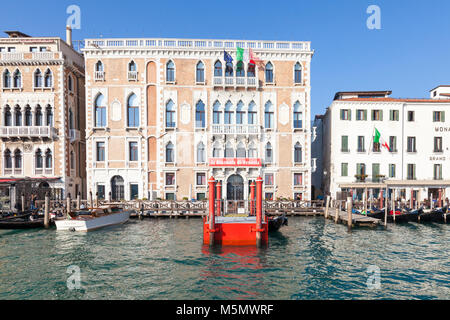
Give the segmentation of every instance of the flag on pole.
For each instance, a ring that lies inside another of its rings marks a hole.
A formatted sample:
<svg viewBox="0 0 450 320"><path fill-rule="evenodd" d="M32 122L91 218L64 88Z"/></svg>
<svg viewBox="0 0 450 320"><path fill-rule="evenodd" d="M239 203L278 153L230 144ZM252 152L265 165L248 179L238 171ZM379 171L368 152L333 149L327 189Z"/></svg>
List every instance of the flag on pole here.
<svg viewBox="0 0 450 320"><path fill-rule="evenodd" d="M230 54L228 54L225 50L224 53L224 59L227 63L228 62L232 63L233 59Z"/></svg>
<svg viewBox="0 0 450 320"><path fill-rule="evenodd" d="M380 145L384 147L389 151L390 151L389 145L387 143L381 136L381 133L375 128L374 143L380 143Z"/></svg>
<svg viewBox="0 0 450 320"><path fill-rule="evenodd" d="M251 64L258 65L260 68L264 70L265 68L263 61L259 59L259 58L255 56L251 48L249 48L249 61Z"/></svg>

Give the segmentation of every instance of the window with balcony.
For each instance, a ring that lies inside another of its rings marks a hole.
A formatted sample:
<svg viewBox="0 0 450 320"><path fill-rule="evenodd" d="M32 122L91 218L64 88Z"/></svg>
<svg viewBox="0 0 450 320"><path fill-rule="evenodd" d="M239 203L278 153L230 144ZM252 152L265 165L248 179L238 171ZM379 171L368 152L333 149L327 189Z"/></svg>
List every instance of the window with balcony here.
<svg viewBox="0 0 450 320"><path fill-rule="evenodd" d="M218 158L222 157L222 149L218 146L214 146L213 149L213 158Z"/></svg>
<svg viewBox="0 0 450 320"><path fill-rule="evenodd" d="M16 70L13 75L13 84L14 88L21 88L22 86L22 76L19 70Z"/></svg>
<svg viewBox="0 0 450 320"><path fill-rule="evenodd" d="M25 111L25 126L32 126L32 115L31 108L30 106L26 106Z"/></svg>
<svg viewBox="0 0 450 320"><path fill-rule="evenodd" d="M21 151L17 149L14 153L14 168L17 169L21 169L23 165L22 160L22 153Z"/></svg>
<svg viewBox="0 0 450 320"><path fill-rule="evenodd" d="M174 163L175 161L174 146L170 141L166 146L166 163Z"/></svg>
<svg viewBox="0 0 450 320"><path fill-rule="evenodd" d="M442 137L434 137L434 152L437 153L442 153L443 151Z"/></svg>
<svg viewBox="0 0 450 320"><path fill-rule="evenodd" d="M199 83L205 83L205 68L203 62L201 62L201 61L197 63L196 68L196 82Z"/></svg>
<svg viewBox="0 0 450 320"><path fill-rule="evenodd" d="M4 126L12 126L12 118L11 107L10 109L9 105L6 105L4 113Z"/></svg>
<svg viewBox="0 0 450 320"><path fill-rule="evenodd" d="M236 112L236 124L240 125L244 124L244 120L245 112L243 111L244 105L242 101L239 101L237 105Z"/></svg>
<svg viewBox="0 0 450 320"><path fill-rule="evenodd" d="M51 169L52 167L53 158L52 157L52 153L50 149L47 149L46 153L45 154L45 168L47 169Z"/></svg>
<svg viewBox="0 0 450 320"><path fill-rule="evenodd" d="M271 164L273 161L273 149L271 144L270 142L266 144L265 151L265 162L269 164Z"/></svg>
<svg viewBox="0 0 450 320"><path fill-rule="evenodd" d="M222 113L220 109L221 106L219 102L217 101L216 101L213 106L213 124L220 124L221 122L221 115Z"/></svg>
<svg viewBox="0 0 450 320"><path fill-rule="evenodd" d="M268 101L265 105L265 128L268 129L273 129L274 127L274 108L272 103L270 102L272 101Z"/></svg>
<svg viewBox="0 0 450 320"><path fill-rule="evenodd" d="M131 61L128 65L128 80L131 81L136 81L138 80L137 71L137 66L135 62L133 61Z"/></svg>
<svg viewBox="0 0 450 320"><path fill-rule="evenodd" d="M101 162L105 161L105 143L103 142L97 142L96 145L96 160L97 162Z"/></svg>
<svg viewBox="0 0 450 320"><path fill-rule="evenodd" d="M256 68L255 64L251 63L249 63L247 69L247 77L248 77L252 78L256 76Z"/></svg>
<svg viewBox="0 0 450 320"><path fill-rule="evenodd" d="M300 63L298 62L297 62L294 67L294 83L297 84L301 84L302 82L302 68Z"/></svg>
<svg viewBox="0 0 450 320"><path fill-rule="evenodd" d="M365 164L361 163L357 163L356 174L357 172L356 177L358 182L362 182L365 181L366 175L366 168Z"/></svg>
<svg viewBox="0 0 450 320"><path fill-rule="evenodd" d="M294 104L293 111L293 121L294 121L293 125L294 129L302 129L302 117L303 119L302 113L302 109L300 104L298 101Z"/></svg>
<svg viewBox="0 0 450 320"><path fill-rule="evenodd" d="M44 84L46 88L51 88L53 85L53 78L51 70L48 69L45 74L44 77Z"/></svg>
<svg viewBox="0 0 450 320"><path fill-rule="evenodd" d="M413 153L417 152L416 147L416 137L407 137L407 152L412 153Z"/></svg>
<svg viewBox="0 0 450 320"><path fill-rule="evenodd" d="M105 80L104 73L104 66L102 62L101 61L97 61L97 62L95 65L95 69L94 80L97 81L103 81Z"/></svg>
<svg viewBox="0 0 450 320"><path fill-rule="evenodd" d="M195 124L196 128L205 128L206 126L205 106L205 105L202 100L199 100L196 105L196 112L195 116L196 118Z"/></svg>
<svg viewBox="0 0 450 320"><path fill-rule="evenodd" d="M268 83L272 83L274 82L273 71L273 66L271 62L268 62L265 67L265 82Z"/></svg>
<svg viewBox="0 0 450 320"><path fill-rule="evenodd" d="M173 101L171 100L169 100L166 105L166 128L175 128L176 126L176 116L175 105Z"/></svg>
<svg viewBox="0 0 450 320"><path fill-rule="evenodd" d="M233 77L233 63L231 62L226 62L225 69L225 77Z"/></svg>
<svg viewBox="0 0 450 320"><path fill-rule="evenodd" d="M11 88L11 75L8 69L6 69L3 73L3 88Z"/></svg>
<svg viewBox="0 0 450 320"><path fill-rule="evenodd" d="M103 94L99 94L96 99L95 102L95 127L101 128L102 127L106 127L106 100Z"/></svg>
<svg viewBox="0 0 450 320"><path fill-rule="evenodd" d="M15 108L14 114L15 116L15 123L14 121L15 126L22 126L22 114L20 106L17 105Z"/></svg>
<svg viewBox="0 0 450 320"><path fill-rule="evenodd" d="M225 155L224 153L225 158L233 158L235 157L234 150L231 144L232 143L227 143L226 147L225 148Z"/></svg>
<svg viewBox="0 0 450 320"><path fill-rule="evenodd" d="M35 126L42 126L43 124L43 120L42 109L40 105L37 105L36 109L35 110Z"/></svg>
<svg viewBox="0 0 450 320"><path fill-rule="evenodd" d="M206 155L205 146L202 141L197 146L197 163L205 163L206 161Z"/></svg>
<svg viewBox="0 0 450 320"><path fill-rule="evenodd" d="M256 104L252 101L251 101L248 107L248 123L249 125L253 125L257 124L257 119Z"/></svg>
<svg viewBox="0 0 450 320"><path fill-rule="evenodd" d="M214 77L222 77L222 72L223 72L222 68L222 64L221 61L217 60L214 65Z"/></svg>
<svg viewBox="0 0 450 320"><path fill-rule="evenodd" d="M238 61L236 67L236 77L245 77L245 67L243 62L242 61Z"/></svg>
<svg viewBox="0 0 450 320"><path fill-rule="evenodd" d="M175 64L172 62L174 61L169 60L166 65L166 82L175 82Z"/></svg>
<svg viewBox="0 0 450 320"><path fill-rule="evenodd" d="M41 149L37 149L35 153L35 165L37 173L43 169L43 158Z"/></svg>
<svg viewBox="0 0 450 320"><path fill-rule="evenodd" d="M39 88L43 87L43 79L42 74L40 70L41 69L37 69L34 73L34 86L35 88Z"/></svg>
<svg viewBox="0 0 450 320"><path fill-rule="evenodd" d="M300 144L300 143L297 142L294 148L294 163L298 164L301 163L302 163L302 148Z"/></svg>
<svg viewBox="0 0 450 320"><path fill-rule="evenodd" d="M139 127L139 122L140 124L139 117L139 101L137 96L133 93L129 96L127 104L127 118L128 123L127 124L128 127Z"/></svg>
<svg viewBox="0 0 450 320"><path fill-rule="evenodd" d="M407 180L415 180L416 178L416 165L414 164L407 164Z"/></svg>
<svg viewBox="0 0 450 320"><path fill-rule="evenodd" d="M232 103L229 101L228 101L225 106L224 119L224 124L233 124L233 115L234 113L232 109L233 107Z"/></svg>
<svg viewBox="0 0 450 320"><path fill-rule="evenodd" d="M236 157L239 158L246 158L246 149L243 143L242 142L238 144L236 153Z"/></svg>

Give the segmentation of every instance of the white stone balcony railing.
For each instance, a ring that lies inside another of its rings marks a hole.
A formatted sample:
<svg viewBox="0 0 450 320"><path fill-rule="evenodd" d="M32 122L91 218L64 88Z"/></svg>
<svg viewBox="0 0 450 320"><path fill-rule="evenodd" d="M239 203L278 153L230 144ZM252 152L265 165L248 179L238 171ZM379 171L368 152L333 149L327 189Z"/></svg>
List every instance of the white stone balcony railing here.
<svg viewBox="0 0 450 320"><path fill-rule="evenodd" d="M138 81L138 72L136 71L128 71L128 80L131 81Z"/></svg>
<svg viewBox="0 0 450 320"><path fill-rule="evenodd" d="M70 129L69 132L70 142L72 143L80 140L80 131L75 129Z"/></svg>
<svg viewBox="0 0 450 320"><path fill-rule="evenodd" d="M137 48L160 49L195 49L214 50L218 49L231 51L238 47L246 49L251 48L256 51L306 52L311 52L310 41L278 41L238 40L203 39L163 39L159 38L145 39L118 39L86 39L84 51L92 49L109 49L128 48L133 49Z"/></svg>
<svg viewBox="0 0 450 320"><path fill-rule="evenodd" d="M33 53L32 54L32 59L37 60L50 60L54 59L54 52L35 52Z"/></svg>
<svg viewBox="0 0 450 320"><path fill-rule="evenodd" d="M35 52L31 53L27 52L4 52L6 53L1 53L0 58L2 61L6 61L10 62L15 61L34 60L38 61L53 60L55 59L55 52Z"/></svg>
<svg viewBox="0 0 450 320"><path fill-rule="evenodd" d="M253 88L257 88L258 82L257 78L255 77L214 77L213 80L213 84L214 86L225 87L242 87Z"/></svg>
<svg viewBox="0 0 450 320"><path fill-rule="evenodd" d="M57 132L56 128L51 127L47 126L22 126L18 127L8 126L2 126L0 129L0 138L40 138L55 139L57 136Z"/></svg>
<svg viewBox="0 0 450 320"><path fill-rule="evenodd" d="M95 71L94 76L94 80L97 81L105 81L105 72L103 71Z"/></svg>
<svg viewBox="0 0 450 320"><path fill-rule="evenodd" d="M259 134L260 132L260 127L257 125L238 125L232 124L234 125L218 124L213 124L212 127L212 133L215 134Z"/></svg>

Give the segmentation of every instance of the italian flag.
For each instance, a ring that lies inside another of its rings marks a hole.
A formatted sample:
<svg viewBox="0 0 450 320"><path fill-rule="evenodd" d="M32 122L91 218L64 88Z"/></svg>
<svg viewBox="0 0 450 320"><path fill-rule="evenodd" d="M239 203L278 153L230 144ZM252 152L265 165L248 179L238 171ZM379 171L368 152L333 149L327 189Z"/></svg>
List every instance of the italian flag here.
<svg viewBox="0 0 450 320"><path fill-rule="evenodd" d="M389 151L390 151L389 145L387 143L381 136L381 134L375 127L374 143L380 143L380 145L384 147Z"/></svg>

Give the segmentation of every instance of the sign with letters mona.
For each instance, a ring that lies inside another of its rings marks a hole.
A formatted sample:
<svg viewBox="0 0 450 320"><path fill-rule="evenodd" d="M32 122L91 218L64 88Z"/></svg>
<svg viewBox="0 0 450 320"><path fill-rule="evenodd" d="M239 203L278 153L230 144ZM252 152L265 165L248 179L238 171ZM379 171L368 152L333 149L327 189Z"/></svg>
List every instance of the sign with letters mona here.
<svg viewBox="0 0 450 320"><path fill-rule="evenodd" d="M261 159L255 158L211 158L209 161L209 166L212 167L262 167L262 163Z"/></svg>

